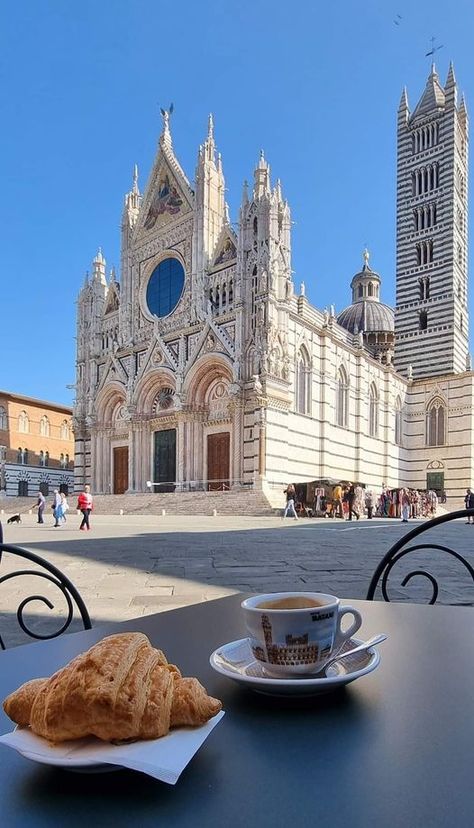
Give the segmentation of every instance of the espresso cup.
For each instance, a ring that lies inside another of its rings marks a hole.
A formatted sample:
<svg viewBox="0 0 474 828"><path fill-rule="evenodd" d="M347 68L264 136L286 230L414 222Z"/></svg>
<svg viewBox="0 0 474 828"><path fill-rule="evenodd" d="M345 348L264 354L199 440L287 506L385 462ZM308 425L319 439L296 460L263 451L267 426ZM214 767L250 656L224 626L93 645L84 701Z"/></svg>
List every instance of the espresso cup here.
<svg viewBox="0 0 474 828"><path fill-rule="evenodd" d="M328 594L312 592L285 592L252 596L241 603L250 644L254 656L269 674L285 678L307 675L320 671L331 657L337 654L344 642L360 628L362 621L360 613L350 605L341 606L338 597ZM353 621L349 628L343 631L341 627L342 618L347 614L353 615Z"/></svg>

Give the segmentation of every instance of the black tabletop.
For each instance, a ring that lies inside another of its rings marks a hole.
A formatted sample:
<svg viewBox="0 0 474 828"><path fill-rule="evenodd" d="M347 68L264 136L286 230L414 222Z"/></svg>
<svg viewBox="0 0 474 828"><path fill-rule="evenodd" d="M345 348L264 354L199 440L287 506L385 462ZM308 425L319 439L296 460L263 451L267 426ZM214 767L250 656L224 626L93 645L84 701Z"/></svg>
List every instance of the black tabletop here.
<svg viewBox="0 0 474 828"><path fill-rule="evenodd" d="M240 826L341 826L353 828L372 826L457 826L474 825L474 714L474 611L470 608L353 601L363 614L362 638L384 630L390 638L380 646L381 665L373 672L334 694L305 700L274 699L245 690L213 671L209 664L209 653L221 644L245 635L239 608L241 596L235 596L117 624L113 624L0 653L0 700L32 676L48 675L108 633L123 630L142 630L188 675L196 675L212 695L222 698L226 714L173 787L130 770L98 775L82 775L34 764L0 744L0 823L5 826L154 826L205 826L209 828ZM2 711L0 715L0 732L8 732L12 725Z"/></svg>

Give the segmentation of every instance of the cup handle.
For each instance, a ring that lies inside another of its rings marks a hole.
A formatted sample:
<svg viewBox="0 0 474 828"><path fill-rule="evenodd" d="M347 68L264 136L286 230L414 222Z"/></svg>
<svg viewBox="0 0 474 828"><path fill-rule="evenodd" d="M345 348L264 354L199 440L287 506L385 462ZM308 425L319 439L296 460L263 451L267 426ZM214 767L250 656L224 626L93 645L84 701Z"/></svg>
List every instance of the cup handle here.
<svg viewBox="0 0 474 828"><path fill-rule="evenodd" d="M335 640L335 645L334 649L339 649L347 639L351 638L359 629L362 623L362 617L358 610L351 606L345 605L339 609L338 616L338 622ZM348 613L350 613L354 616L354 620L348 630L343 631L341 628L341 624L343 616Z"/></svg>

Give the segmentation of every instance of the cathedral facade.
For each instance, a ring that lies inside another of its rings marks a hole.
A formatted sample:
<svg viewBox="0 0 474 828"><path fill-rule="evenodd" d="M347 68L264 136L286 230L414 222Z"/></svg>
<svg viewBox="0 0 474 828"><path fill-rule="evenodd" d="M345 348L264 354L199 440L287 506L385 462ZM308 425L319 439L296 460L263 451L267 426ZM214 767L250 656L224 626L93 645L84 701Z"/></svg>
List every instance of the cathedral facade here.
<svg viewBox="0 0 474 828"><path fill-rule="evenodd" d="M212 116L198 158L193 187L174 154L168 112L164 113L156 158L144 194L139 192L137 171L123 208L120 281L106 274L106 262L100 250L78 298L76 403L74 412L76 489L88 482L96 493L158 491L260 486L272 502L281 503L282 484L330 478L359 481L373 488L406 486L442 490L457 500L474 480L474 389L468 349L467 277L467 178L468 122L464 101L459 102L452 66L444 87L433 67L419 104L411 111L404 91L398 113L396 310L381 302L381 277L372 269L367 251L351 283L352 303L339 314L310 305L303 285L296 291L291 276L291 214L279 181L272 185L269 166L262 152L250 187L244 183L237 233L229 221L221 156L216 151Z"/></svg>

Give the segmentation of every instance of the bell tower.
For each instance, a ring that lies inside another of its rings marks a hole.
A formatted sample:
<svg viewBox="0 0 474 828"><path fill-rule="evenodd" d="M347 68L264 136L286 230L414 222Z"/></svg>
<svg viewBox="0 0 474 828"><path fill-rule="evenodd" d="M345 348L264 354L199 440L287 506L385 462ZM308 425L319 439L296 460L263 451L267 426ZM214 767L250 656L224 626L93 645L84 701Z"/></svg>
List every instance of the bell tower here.
<svg viewBox="0 0 474 828"><path fill-rule="evenodd" d="M467 259L468 119L464 99L457 103L457 87L452 63L443 87L433 64L423 95L414 110L410 112L406 90L402 94L398 112L397 139L397 243L396 268L395 367L404 374L412 364L414 378L466 371L468 356Z"/></svg>

